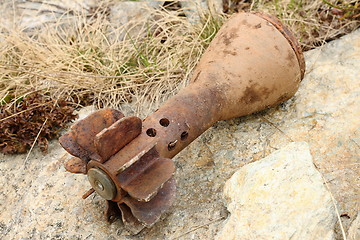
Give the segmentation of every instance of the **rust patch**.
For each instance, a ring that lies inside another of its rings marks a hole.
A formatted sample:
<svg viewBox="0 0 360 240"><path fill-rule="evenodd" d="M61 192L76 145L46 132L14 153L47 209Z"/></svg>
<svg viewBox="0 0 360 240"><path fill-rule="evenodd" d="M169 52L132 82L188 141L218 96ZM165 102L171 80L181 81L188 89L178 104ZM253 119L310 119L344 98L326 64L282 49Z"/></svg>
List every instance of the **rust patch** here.
<svg viewBox="0 0 360 240"><path fill-rule="evenodd" d="M241 101L247 104L254 103L260 101L261 101L261 97L259 93L255 88L256 88L256 84L254 84L250 86L247 86L245 90L242 99L241 97Z"/></svg>
<svg viewBox="0 0 360 240"><path fill-rule="evenodd" d="M270 95L275 89L275 88L270 89L265 87L262 87L260 90L262 94L263 98L264 99L268 98Z"/></svg>
<svg viewBox="0 0 360 240"><path fill-rule="evenodd" d="M225 35L223 37L223 42L225 45L229 45L231 43L231 39Z"/></svg>
<svg viewBox="0 0 360 240"><path fill-rule="evenodd" d="M223 51L224 55L230 55L235 56L238 54L234 51L225 50Z"/></svg>
<svg viewBox="0 0 360 240"><path fill-rule="evenodd" d="M66 170L72 173L79 173L86 174L86 166L87 162L85 160L75 157L71 158L71 159L64 163L64 166Z"/></svg>
<svg viewBox="0 0 360 240"><path fill-rule="evenodd" d="M242 96L241 101L247 104L254 103L258 101L262 101L267 98L277 89L274 87L270 89L266 87L258 87L258 84L256 83L246 87L243 97ZM251 83L254 81L250 80L249 79L249 83Z"/></svg>
<svg viewBox="0 0 360 240"><path fill-rule="evenodd" d="M142 122L140 118L134 116L130 117L125 117L117 121L109 127L104 129L99 133L95 136L94 141L95 146L98 154L100 155L102 160L105 161L107 160L121 149L130 142L141 133L142 127Z"/></svg>
<svg viewBox="0 0 360 240"><path fill-rule="evenodd" d="M261 28L261 23L258 24L253 27L254 29L258 29Z"/></svg>
<svg viewBox="0 0 360 240"><path fill-rule="evenodd" d="M223 70L226 74L224 75L226 75L228 79L240 79L243 77L239 74L236 74L230 71L227 71L224 67ZM240 84L242 81L238 80Z"/></svg>
<svg viewBox="0 0 360 240"><path fill-rule="evenodd" d="M195 78L192 79L195 79L191 82L196 82L198 79L201 72L201 69L196 75ZM210 63L210 62L209 61L209 63Z"/></svg>
<svg viewBox="0 0 360 240"><path fill-rule="evenodd" d="M218 79L217 74L209 73L207 75L208 79L212 82L214 82L218 81Z"/></svg>
<svg viewBox="0 0 360 240"><path fill-rule="evenodd" d="M72 126L71 131L64 135L59 139L60 144L71 154L74 156L84 160L87 162L91 159L101 161L101 157L97 154L95 145L94 144L94 137L105 128L109 127L118 120L124 117L122 113L116 110L107 108L109 109L103 109L93 113L84 119L78 122Z"/></svg>
<svg viewBox="0 0 360 240"><path fill-rule="evenodd" d="M288 53L286 59L288 61L288 65L289 67L293 67L295 63L294 64L294 60L293 55L291 51L288 51Z"/></svg>
<svg viewBox="0 0 360 240"><path fill-rule="evenodd" d="M283 94L277 99L276 104L283 102L289 99L291 96L287 96L289 95L286 93L284 94Z"/></svg>
<svg viewBox="0 0 360 240"><path fill-rule="evenodd" d="M237 37L239 36L234 32L229 33L231 34L223 34L222 37L223 42L227 47L230 43L231 45L232 40Z"/></svg>
<svg viewBox="0 0 360 240"><path fill-rule="evenodd" d="M287 60L291 61L293 59L292 55L293 56L291 51L288 51L288 53L286 59Z"/></svg>
<svg viewBox="0 0 360 240"><path fill-rule="evenodd" d="M232 28L231 30L230 28L230 32L234 33L238 31L238 28Z"/></svg>

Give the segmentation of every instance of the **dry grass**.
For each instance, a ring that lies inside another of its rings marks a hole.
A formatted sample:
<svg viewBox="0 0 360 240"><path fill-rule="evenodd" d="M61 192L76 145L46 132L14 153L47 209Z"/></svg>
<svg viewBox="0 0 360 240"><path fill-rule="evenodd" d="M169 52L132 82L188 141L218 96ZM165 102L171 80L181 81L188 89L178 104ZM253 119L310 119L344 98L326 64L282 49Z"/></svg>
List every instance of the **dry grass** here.
<svg viewBox="0 0 360 240"><path fill-rule="evenodd" d="M0 40L0 104L12 103L24 95L39 90L48 100L63 97L77 105L95 104L99 107L108 106L118 108L121 103L133 101L138 106L145 102L149 103L160 102L177 91L189 77L194 66L221 25L226 16L211 14L204 15L202 22L197 25L190 24L180 10L149 10L150 17L144 16L115 29L109 19L109 7L112 1L103 1L101 6L83 11L65 10L57 15L56 20L35 30L22 29L17 25L12 28L1 27ZM277 16L288 24L300 39L304 49L308 49L355 29L359 26L358 1L339 2L333 1L336 6L342 6L341 14L334 15L334 7L322 1L266 0L248 1L230 0L226 2L229 14L236 9L268 12ZM49 11L58 12L51 5Z"/></svg>
<svg viewBox="0 0 360 240"><path fill-rule="evenodd" d="M340 37L357 29L360 25L360 0L314 0L253 0L225 0L227 12L242 11L258 11L265 12L278 17L281 20L292 30L301 43L303 50L308 50L320 46L326 42Z"/></svg>
<svg viewBox="0 0 360 240"><path fill-rule="evenodd" d="M4 103L34 91L40 91L50 99L56 99L64 96L73 103L82 105L95 104L99 107L108 106L118 108L122 102L137 101L140 105L146 98L147 102L156 102L162 100L175 92L181 83L185 81L214 34L213 27L219 28L220 24L209 15L204 18L204 23L197 26L191 25L179 12L162 10L149 10L152 17L137 18L137 22L132 22L115 29L109 20L107 12L107 6L94 10L93 15L78 13L71 13L76 24L68 24L69 18L60 18L57 22L49 24L30 34L19 29L2 29L0 47L0 99ZM219 16L219 22L223 17Z"/></svg>

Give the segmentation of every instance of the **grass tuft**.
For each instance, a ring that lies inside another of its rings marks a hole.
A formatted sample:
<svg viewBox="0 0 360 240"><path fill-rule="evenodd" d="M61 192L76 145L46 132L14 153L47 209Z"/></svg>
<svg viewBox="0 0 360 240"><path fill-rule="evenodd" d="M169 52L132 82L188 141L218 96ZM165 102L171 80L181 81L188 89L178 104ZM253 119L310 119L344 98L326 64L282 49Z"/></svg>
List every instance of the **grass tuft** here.
<svg viewBox="0 0 360 240"><path fill-rule="evenodd" d="M244 0L225 0L225 11L230 14L234 12L243 11L261 11L276 16L288 26L292 30L299 41L304 51L309 50L322 45L327 42L338 38L357 29L360 25L360 0L319 0L315 1L309 0Z"/></svg>
<svg viewBox="0 0 360 240"><path fill-rule="evenodd" d="M112 6L116 3L110 0L102 1L96 6L85 6L69 9L49 2L31 1L14 2L10 0L6 0L0 9L6 17L5 21L0 21L0 113L3 114L10 109L15 109L10 113L16 115L17 104L33 93L37 93L43 103L61 99L76 108L92 104L99 108L104 107L121 108L122 103L133 102L135 113L142 118L147 112L143 110L162 102L178 91L188 80L194 67L228 16L237 11L262 11L276 16L286 23L299 39L304 50L313 48L354 30L360 26L360 5L358 0L341 1L337 0L320 0L316 1L304 0L297 1L293 0L224 0L224 7L226 14L218 14L211 10L200 13L200 20L198 24L190 23L178 3L168 2L160 9L144 9L143 14L122 25L111 19ZM39 24L35 19L39 20L46 16L47 21ZM27 17L28 11L37 17L32 19ZM21 9L26 17L18 16ZM26 28L22 23L27 20Z"/></svg>
<svg viewBox="0 0 360 240"><path fill-rule="evenodd" d="M119 108L121 103L135 101L140 105L143 101L152 102L161 101L176 92L180 84L187 80L199 58L222 24L219 19L208 15L200 25L191 25L180 11L154 10L153 8L150 12L151 18L144 17L115 29L106 15L97 13L95 17L77 15L77 24L68 24L60 19L54 24L47 25L30 35L20 29L2 29L0 47L0 99L5 99L9 95L17 97L32 91L41 92L46 98L55 99L62 97L78 106L94 104L100 107L110 107Z"/></svg>

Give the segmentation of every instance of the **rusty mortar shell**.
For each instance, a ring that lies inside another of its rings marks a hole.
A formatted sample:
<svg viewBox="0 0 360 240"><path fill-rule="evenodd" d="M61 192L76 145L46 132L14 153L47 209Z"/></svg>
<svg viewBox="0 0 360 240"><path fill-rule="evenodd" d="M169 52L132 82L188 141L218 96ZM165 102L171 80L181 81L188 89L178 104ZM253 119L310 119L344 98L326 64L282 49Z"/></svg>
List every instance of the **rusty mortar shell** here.
<svg viewBox="0 0 360 240"><path fill-rule="evenodd" d="M69 172L87 174L93 189L84 194L84 198L95 191L107 201L106 215L109 220L120 214L126 227L135 233L146 227L148 227L158 221L162 213L170 207L175 198L174 164L171 159L217 121L229 119L257 112L280 103L292 97L297 90L305 72L305 62L298 43L290 31L276 18L260 13L240 13L232 16L222 27L196 66L189 84L176 95L168 100L157 110L142 121L136 117L126 117L115 109L102 109L75 124L68 133L61 137L60 142L67 151L75 156L64 165Z"/></svg>

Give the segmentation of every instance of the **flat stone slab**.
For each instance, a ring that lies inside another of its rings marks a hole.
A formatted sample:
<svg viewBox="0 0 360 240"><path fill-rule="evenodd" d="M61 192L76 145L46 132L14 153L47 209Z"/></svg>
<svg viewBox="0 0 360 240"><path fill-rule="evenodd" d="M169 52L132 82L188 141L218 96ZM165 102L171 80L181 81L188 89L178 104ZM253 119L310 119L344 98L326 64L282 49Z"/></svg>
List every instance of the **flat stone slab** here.
<svg viewBox="0 0 360 240"><path fill-rule="evenodd" d="M69 157L55 140L50 145L49 154L44 155L35 149L31 154L24 169L23 162L27 155L8 156L0 155L0 239L178 239L212 239L222 228L228 214L223 201L222 194L224 184L236 170L248 163L256 161L293 141L308 141L314 163L327 181L333 195L337 201L342 221L346 231L358 213L360 196L359 161L359 139L360 51L360 29L351 34L306 53L307 73L295 97L277 107L249 116L221 122L211 128L174 159L176 163L177 199L174 205L162 220L149 229L145 230L135 237L129 237L120 220L110 225L106 223L103 214L105 202L96 194L85 200L81 199L82 194L91 187L85 176L67 173L63 166L64 161Z"/></svg>

